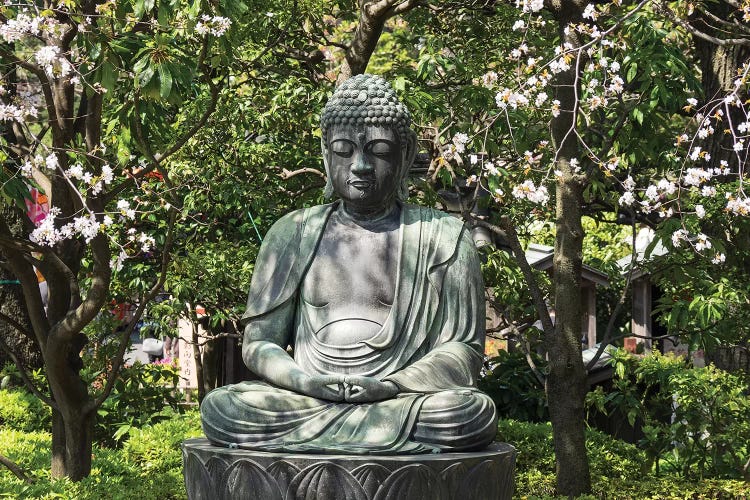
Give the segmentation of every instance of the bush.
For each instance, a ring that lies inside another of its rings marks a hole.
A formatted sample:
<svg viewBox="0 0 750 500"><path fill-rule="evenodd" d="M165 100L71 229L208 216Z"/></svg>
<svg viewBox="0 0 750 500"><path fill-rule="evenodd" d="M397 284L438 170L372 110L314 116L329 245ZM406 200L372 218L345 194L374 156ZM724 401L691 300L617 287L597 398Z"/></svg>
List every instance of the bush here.
<svg viewBox="0 0 750 500"><path fill-rule="evenodd" d="M200 421L200 413L194 410L181 415L175 414L167 420L132 431L130 437L123 447L123 455L130 462L136 465L145 472L152 473L166 472L183 467L180 445L185 439L202 436Z"/></svg>
<svg viewBox="0 0 750 500"><path fill-rule="evenodd" d="M0 450L30 473L36 482L30 486L18 479L4 468L0 468L0 498L72 498L86 500L112 499L116 500L147 499L186 499L182 473L181 453L178 446L183 440L200 434L199 414L195 410L182 415L173 413L170 420L140 429L132 429L133 437L125 443L123 450L94 447L92 474L79 483L73 483L66 479L51 479L49 472L50 450L51 442L49 432L23 432L5 429L0 430Z"/></svg>
<svg viewBox="0 0 750 500"><path fill-rule="evenodd" d="M0 389L0 427L28 432L41 431L48 431L51 427L51 409L43 403L35 396L21 389Z"/></svg>
<svg viewBox="0 0 750 500"><path fill-rule="evenodd" d="M672 475L655 476L642 470L648 463L644 452L636 447L595 430L588 430L587 435L587 446L592 478L592 495L580 498L629 499L724 499L747 498L750 494L750 483L734 480L711 479L691 481ZM547 423L539 424L507 420L499 422L498 439L513 444L518 450L515 479L515 498L555 498L555 464L551 425Z"/></svg>
<svg viewBox="0 0 750 500"><path fill-rule="evenodd" d="M110 395L98 410L95 431L95 440L102 445L112 447L120 446L127 438L132 430L172 418L176 412L181 411L180 400L177 396L177 385L179 381L179 371L175 366L164 364L143 364L138 362L122 369ZM93 383L97 383L96 378Z"/></svg>
<svg viewBox="0 0 750 500"><path fill-rule="evenodd" d="M638 444L646 452L649 464L653 463L657 474L663 469L681 474L684 478L699 477L742 478L744 466L750 456L750 399L747 395L748 385L744 376L727 373L712 366L691 369L682 358L657 353L640 359L622 351L614 354L615 377L612 390L607 394L600 388L587 396L587 404L606 414L617 410L628 416L631 426L637 420L642 423L644 437Z"/></svg>
<svg viewBox="0 0 750 500"><path fill-rule="evenodd" d="M543 384L538 380L532 371L523 353L518 351L511 352L499 351L497 356L490 359L489 363L493 368L487 371L483 377L479 380L478 387L492 398L497 408L500 417L521 420L538 422L548 420L546 397ZM539 370L543 372L547 369L545 360L534 352L532 356L535 363Z"/></svg>

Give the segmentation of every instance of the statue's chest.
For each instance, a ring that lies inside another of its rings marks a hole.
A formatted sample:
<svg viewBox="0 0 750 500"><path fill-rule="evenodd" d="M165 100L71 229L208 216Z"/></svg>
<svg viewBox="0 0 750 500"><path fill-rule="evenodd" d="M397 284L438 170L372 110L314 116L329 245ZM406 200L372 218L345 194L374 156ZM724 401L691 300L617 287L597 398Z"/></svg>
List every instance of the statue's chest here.
<svg viewBox="0 0 750 500"><path fill-rule="evenodd" d="M353 341L366 340L375 335L387 318L395 296L400 244L398 227L374 231L342 224L332 218L324 231L316 253L302 283L301 292L302 307L307 309L313 331L326 343L347 344Z"/></svg>

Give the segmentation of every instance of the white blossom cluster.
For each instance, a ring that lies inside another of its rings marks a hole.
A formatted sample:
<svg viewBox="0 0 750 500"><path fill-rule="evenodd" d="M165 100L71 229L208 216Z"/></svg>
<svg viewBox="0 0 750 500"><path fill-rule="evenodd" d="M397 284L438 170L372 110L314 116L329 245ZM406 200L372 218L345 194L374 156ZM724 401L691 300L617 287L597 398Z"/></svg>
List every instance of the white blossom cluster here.
<svg viewBox="0 0 750 500"><path fill-rule="evenodd" d="M210 34L216 37L222 37L230 27L232 23L230 19L220 16L210 16L205 14L201 16L201 20L195 25L195 32L203 36Z"/></svg>
<svg viewBox="0 0 750 500"><path fill-rule="evenodd" d="M454 135L452 139L453 144L455 149L455 152L460 154L465 152L465 146L469 141L469 137L466 133L459 132Z"/></svg>
<svg viewBox="0 0 750 500"><path fill-rule="evenodd" d="M61 52L59 47L52 45L47 45L38 49L34 56L36 61L45 71L50 78L63 78L73 73L74 69L72 65Z"/></svg>
<svg viewBox="0 0 750 500"><path fill-rule="evenodd" d="M82 163L76 163L65 171L66 176L70 179L74 179L81 182L83 191L90 190L92 195L96 196L101 193L104 185L110 185L114 178L114 173L111 167L107 164L103 165L101 170L101 174L96 176L90 172L85 172Z"/></svg>
<svg viewBox="0 0 750 500"><path fill-rule="evenodd" d="M29 37L40 39L54 40L62 36L62 28L58 20L50 16L38 16L30 15L28 11L23 11L17 14L15 18L7 19L4 23L0 23L0 36L5 42L10 43L21 41ZM61 52L58 46L53 43L41 47L36 50L33 57L36 63L42 67L49 77L55 78L69 76L74 70L73 66Z"/></svg>
<svg viewBox="0 0 750 500"><path fill-rule="evenodd" d="M150 252L155 245L155 239L151 236L141 233L136 237L135 232L130 233L128 237L129 241L136 242L140 243L142 252L146 253Z"/></svg>
<svg viewBox="0 0 750 500"><path fill-rule="evenodd" d="M41 245L53 246L62 241L74 238L83 238L86 244L114 223L113 217L107 213L96 214L91 212L72 217L72 221L59 225L61 212L59 208L53 206L28 237L31 241ZM105 185L111 184L114 179L114 171L108 164L102 165L100 173L96 175L87 171L81 163L75 163L62 173L68 180L82 192L88 192L93 195L99 194ZM25 175L30 175L34 169L59 170L59 163L56 153L52 152L45 157L41 155L36 156L33 160L27 161L21 169ZM124 220L135 218L136 213L127 200L118 200L117 205L117 211ZM143 251L147 252L154 244L153 238L144 236L138 239Z"/></svg>
<svg viewBox="0 0 750 500"><path fill-rule="evenodd" d="M512 193L515 198L520 199L526 199L531 202L544 205L549 201L549 194L547 188L541 185L536 186L532 180L525 180L523 183L514 187Z"/></svg>
<svg viewBox="0 0 750 500"><path fill-rule="evenodd" d="M99 234L101 225L108 225L112 223L112 219L105 216L100 224L94 215L90 214L74 218L72 222L63 225L59 229L55 227L55 220L60 214L60 210L56 207L52 207L47 215L32 232L29 237L31 241L42 245L53 246L62 241L75 237L82 236L87 243Z"/></svg>
<svg viewBox="0 0 750 500"><path fill-rule="evenodd" d="M45 157L41 155L37 155L32 159L27 160L21 167L21 173L26 177L31 177L34 169L53 171L57 169L59 165L57 155L54 153L50 153Z"/></svg>
<svg viewBox="0 0 750 500"><path fill-rule="evenodd" d="M129 201L125 200L119 200L117 204L117 208L121 215L122 215L129 219L135 219L135 210L130 207Z"/></svg>
<svg viewBox="0 0 750 500"><path fill-rule="evenodd" d="M31 117L35 118L39 115L36 107L28 105L28 103L21 101L19 105L13 104L4 104L0 103L0 121L2 122L15 121L21 123L25 122L27 117Z"/></svg>
<svg viewBox="0 0 750 500"><path fill-rule="evenodd" d="M736 198L727 192L727 201L726 210L731 213L735 215L740 215L745 216L750 215L750 200L747 196L743 197Z"/></svg>
<svg viewBox="0 0 750 500"><path fill-rule="evenodd" d="M98 235L104 233L105 229L113 225L114 221L113 217L107 213L96 214L92 213L73 217L71 222L59 225L59 219L61 212L58 207L52 207L46 217L40 221L29 237L32 242L46 246L53 246L62 241L74 238L83 238L87 244ZM137 233L134 228L130 228L127 232L128 245L136 246L139 252L148 253L155 247L155 238L144 233ZM117 209L122 220L135 219L136 212L127 200L118 200ZM110 263L113 269L118 269L127 256L123 246L120 255Z"/></svg>
<svg viewBox="0 0 750 500"><path fill-rule="evenodd" d="M6 42L10 43L19 41L29 36L39 36L43 34L53 35L58 38L62 33L61 24L52 17L31 16L27 11L22 11L14 18L9 19L0 25L0 37Z"/></svg>
<svg viewBox="0 0 750 500"><path fill-rule="evenodd" d="M539 11L543 9L544 5L543 0L517 0L515 6L520 9L525 13L534 13Z"/></svg>
<svg viewBox="0 0 750 500"><path fill-rule="evenodd" d="M517 109L520 107L524 107L528 105L530 101L526 94L519 92L513 92L510 88L505 88L496 94L496 103L499 108L504 109L509 106L513 109Z"/></svg>
<svg viewBox="0 0 750 500"><path fill-rule="evenodd" d="M716 202L707 203L717 195L718 182L725 182L728 177L738 176L740 182L734 193L726 193L725 213L740 216L750 216L750 200L743 190L744 169L750 155L750 113L746 96L750 81L750 61L740 68L733 89L698 108L698 100L690 97L684 109L689 113L696 111L693 134L678 137L675 146L687 148L668 156L671 160L683 157L687 163L679 172L643 186L637 186L634 178L626 173L631 166L627 156L619 152L608 158L596 158L596 152L585 144L581 145L590 161L623 187L618 205L648 214L654 212L663 218L678 216L706 219L709 211L716 214ZM556 48L554 54L538 54L537 48L528 44L527 30L544 24L542 17L534 14L543 8L543 3L520 0L515 3L521 14L512 26L513 31L522 32L521 42L507 57L518 65L515 85L502 86L496 72L490 70L475 81L495 92L496 106L503 111L526 110L530 112L546 111L557 118L562 111L580 113L584 117L591 111L609 108L637 97L631 94L620 71L629 69L625 42L611 35L615 28L598 28L597 22L608 14L610 9L620 5L620 1L586 5L582 13L583 21L565 26L566 35L578 34L583 43L579 48L566 43ZM514 197L540 203L548 202L549 196L543 186L526 177L532 171L539 173L544 170L531 152L527 151L519 163L524 175L513 189ZM560 102L549 97L554 94L550 85L555 74L568 70L577 67L578 104L571 110L562 110ZM690 234L687 227L674 232L672 240L675 246L688 244L695 251L707 254L718 265L726 260L704 233ZM729 149L736 155L739 171L724 160L715 160L700 142L720 133L730 134ZM553 160L546 169L548 179L552 174L561 179L564 175ZM580 174L581 168L578 159L572 159L569 164L574 174ZM739 8L750 21L750 2L744 1ZM492 161L484 165L484 176L494 175ZM740 108L744 111L739 120L729 111ZM497 193L489 193L499 201Z"/></svg>

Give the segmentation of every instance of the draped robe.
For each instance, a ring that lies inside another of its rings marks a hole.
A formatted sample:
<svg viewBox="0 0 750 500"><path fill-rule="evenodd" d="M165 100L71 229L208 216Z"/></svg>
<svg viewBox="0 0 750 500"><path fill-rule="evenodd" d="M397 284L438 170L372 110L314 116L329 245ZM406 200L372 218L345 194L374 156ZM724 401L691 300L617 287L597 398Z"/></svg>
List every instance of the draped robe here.
<svg viewBox="0 0 750 500"><path fill-rule="evenodd" d="M399 387L397 398L371 403L330 402L278 388L264 382L250 381L217 389L208 394L201 406L204 432L213 443L268 451L376 454L419 453L475 448L488 444L495 435L496 411L490 399L475 388L481 366L485 331L484 288L477 254L470 235L461 221L437 210L405 204L401 208L399 261L395 296L387 320L372 338L352 344L332 346L320 341L310 327L310 308L301 300L300 289L329 217L337 203L299 210L281 218L269 231L259 253L242 322L245 326L245 342L270 339L283 347L292 346L295 362L309 374L357 374L390 381Z"/></svg>

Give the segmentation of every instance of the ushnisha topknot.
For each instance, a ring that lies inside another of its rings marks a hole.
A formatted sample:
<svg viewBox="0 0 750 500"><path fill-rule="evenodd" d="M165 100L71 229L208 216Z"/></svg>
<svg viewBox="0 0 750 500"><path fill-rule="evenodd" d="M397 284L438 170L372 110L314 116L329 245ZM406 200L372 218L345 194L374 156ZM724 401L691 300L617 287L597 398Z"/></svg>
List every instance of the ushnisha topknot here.
<svg viewBox="0 0 750 500"><path fill-rule="evenodd" d="M411 123L411 117L409 112L388 82L381 77L369 74L360 74L348 79L337 88L325 106L321 118L321 128L323 139L327 140L326 134L333 126L340 125L352 126L361 125L368 125L389 127L394 129L398 135L401 144L406 144L408 131Z"/></svg>

